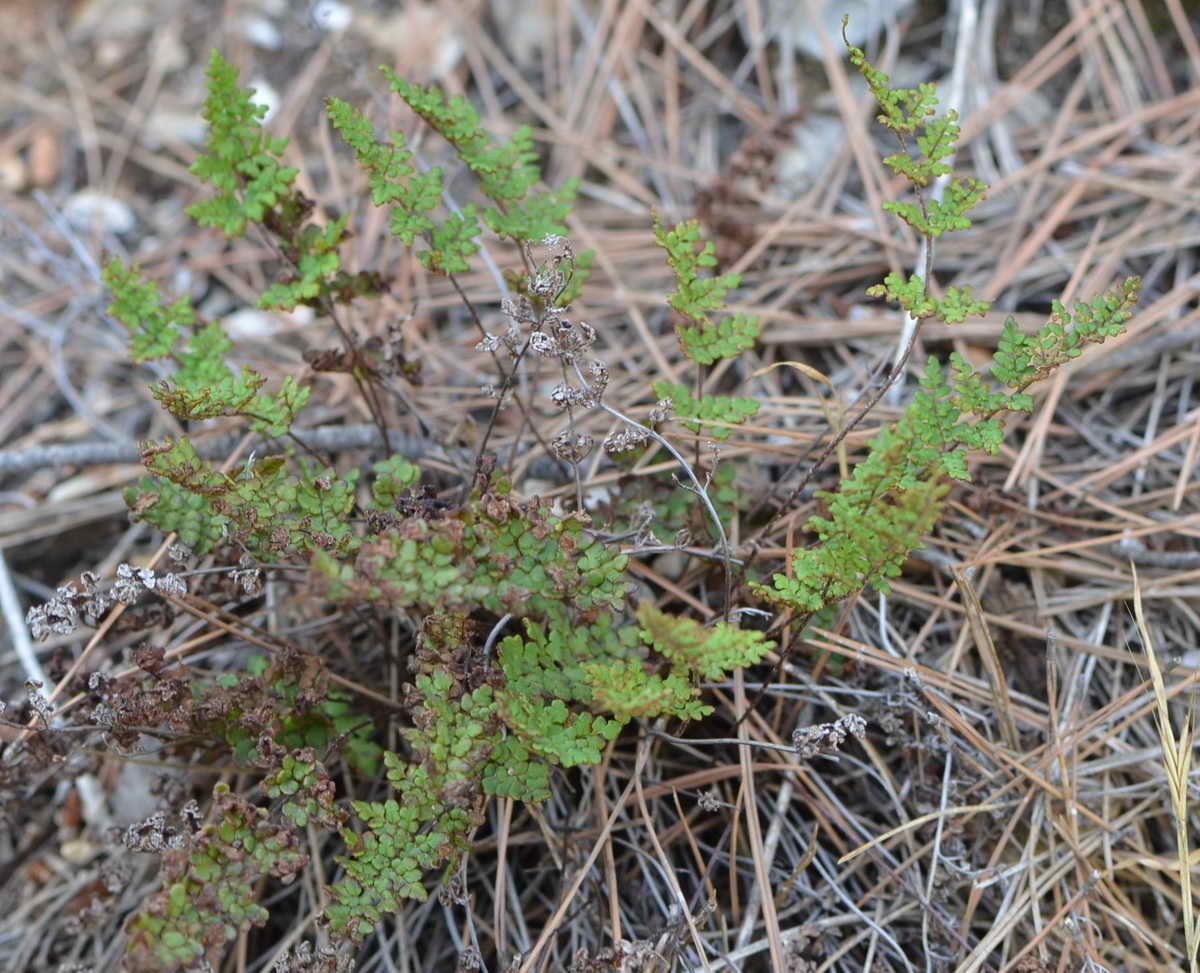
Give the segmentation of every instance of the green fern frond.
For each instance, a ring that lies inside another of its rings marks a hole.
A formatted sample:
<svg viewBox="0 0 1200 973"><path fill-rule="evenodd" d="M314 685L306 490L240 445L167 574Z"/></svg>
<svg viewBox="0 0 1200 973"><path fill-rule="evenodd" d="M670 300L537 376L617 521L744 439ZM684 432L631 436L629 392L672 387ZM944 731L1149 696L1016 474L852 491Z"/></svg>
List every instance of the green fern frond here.
<svg viewBox="0 0 1200 973"><path fill-rule="evenodd" d="M306 863L296 833L273 822L266 809L257 808L231 793L226 783L214 786L210 821L191 841L190 850L163 854L163 890L150 897L126 927L129 941L126 963L135 968L190 969L202 959L215 966L238 933L265 922L269 913L258 904L258 883L267 876L291 876Z"/></svg>
<svg viewBox="0 0 1200 973"><path fill-rule="evenodd" d="M672 672L665 676L652 672L647 672L643 663L632 658L618 661L588 663L582 668L592 687L592 700L595 707L611 714L620 722L636 718L655 718L663 715L685 720L700 719L710 714L714 708L699 701L697 691L688 677L679 672Z"/></svg>
<svg viewBox="0 0 1200 973"><path fill-rule="evenodd" d="M675 417L682 421L685 428L697 433L701 431L701 423L685 421L689 419L707 420L725 423L738 424L755 415L761 406L754 398L705 395L696 400L685 385L662 381L653 383L654 393L658 399L668 398L672 400ZM727 439L731 431L727 426L714 426L704 425L705 434L719 440Z"/></svg>
<svg viewBox="0 0 1200 973"><path fill-rule="evenodd" d="M288 140L269 138L262 129L260 121L268 108L252 103L253 89L239 89L236 69L214 49L208 70L208 92L202 115L210 127L205 150L189 171L218 190L217 195L188 208L188 215L200 225L220 228L229 238L244 234L249 222L262 222L268 212L290 193L298 170L282 166L280 160Z"/></svg>
<svg viewBox="0 0 1200 973"><path fill-rule="evenodd" d="M301 463L301 474L291 476L280 462L267 461L246 465L236 476L224 475L199 456L188 439L160 444L143 444L144 466L160 480L147 493L159 493L156 501L135 495L131 497L137 515L166 529L187 527L187 518L207 520L221 527L191 530L208 542L222 531L233 533L256 559L270 563L289 550L353 551L360 542L347 516L354 506L354 485L359 473L356 469L339 478L331 469L317 471ZM202 503L181 504L179 491L160 488L162 480L201 499Z"/></svg>
<svg viewBox="0 0 1200 973"><path fill-rule="evenodd" d="M667 231L654 215L655 241L666 251L668 263L676 276L676 289L668 298L668 303L693 323L688 326L677 326L676 331L685 354L698 364L709 364L721 358L732 357L755 345L759 332L758 318L740 312L713 324L707 312L722 309L726 292L740 285L741 279L737 273L705 278L699 277L699 270L717 265L714 244L701 238L698 221L689 220Z"/></svg>
<svg viewBox="0 0 1200 973"><path fill-rule="evenodd" d="M382 914L399 911L403 899L425 900L424 873L455 859L466 850L466 837L482 818L484 795L478 782L491 755L501 741L491 686L482 686L468 693L443 666L417 676L414 691L413 727L404 732L414 756L409 761L390 751L384 753L389 779L397 798L380 802L354 801L352 807L366 829L362 834L343 828L347 854L339 859L347 877L330 887L336 901L326 910L332 928L360 941L374 929ZM452 631L461 631L466 618L441 620ZM441 645L425 646L427 656L452 649Z"/></svg>
<svg viewBox="0 0 1200 973"><path fill-rule="evenodd" d="M345 239L347 216L343 216L322 227L309 225L291 236L289 257L295 265L296 273L289 275L289 279L276 282L258 299L258 306L263 309L293 310L297 305L305 304L315 306L319 297L330 292L339 277L341 262L338 248Z"/></svg>
<svg viewBox="0 0 1200 973"><path fill-rule="evenodd" d="M639 603L637 614L644 638L680 672L693 673L706 680L722 679L732 670L757 664L776 644L767 640L762 632L737 628L723 621L708 629L690 617L667 615L649 601Z"/></svg>
<svg viewBox="0 0 1200 973"><path fill-rule="evenodd" d="M189 299L185 297L170 305L164 307L156 284L148 280L135 268L126 266L120 259L114 259L107 264L102 273L102 279L113 295L113 300L107 310L128 329L130 356L135 363L166 357L172 352L181 336L181 329L189 329L194 325L195 317Z"/></svg>
<svg viewBox="0 0 1200 973"><path fill-rule="evenodd" d="M1076 303L1073 314L1059 301L1053 301L1050 319L1035 335L1025 335L1021 331L1011 316L1004 325L991 371L994 378L1009 388L1022 391L1080 355L1087 345L1100 343L1122 333L1140 294L1141 282L1140 277L1128 277L1117 287L1105 292L1089 302Z"/></svg>

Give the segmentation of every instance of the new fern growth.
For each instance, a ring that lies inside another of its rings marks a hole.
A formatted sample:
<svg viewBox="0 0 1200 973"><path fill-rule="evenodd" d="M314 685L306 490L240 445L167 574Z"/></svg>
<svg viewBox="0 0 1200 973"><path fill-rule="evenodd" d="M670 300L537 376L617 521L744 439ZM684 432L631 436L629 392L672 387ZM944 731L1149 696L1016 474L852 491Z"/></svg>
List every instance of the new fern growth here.
<svg viewBox="0 0 1200 973"><path fill-rule="evenodd" d="M722 308L725 294L740 285L740 275L733 273L712 277L700 277L700 269L714 267L717 263L714 244L701 238L698 221L685 221L668 231L655 219L656 241L666 253L668 263L676 276L677 288L668 298L668 304L691 323L677 326L676 331L685 354L698 364L707 365L720 359L734 357L742 351L753 347L760 331L757 318L740 312L713 323L707 313Z"/></svg>
<svg viewBox="0 0 1200 973"><path fill-rule="evenodd" d="M250 223L262 223L272 209L292 193L292 184L299 170L282 166L280 162L288 140L266 136L260 123L268 108L252 103L253 90L239 89L236 69L214 50L208 71L208 96L202 113L210 128L208 151L193 164L191 172L217 190L213 196L189 208L188 213L198 224L219 229L228 237L242 236Z"/></svg>
<svg viewBox="0 0 1200 973"><path fill-rule="evenodd" d="M957 351L950 356L950 374L931 356L914 397L901 420L885 427L868 445L868 455L836 491L817 494L828 508L828 517L814 517L807 523L819 543L793 555L791 577L776 573L772 587L754 586L765 599L797 610L803 620L869 585L886 594L907 557L936 522L950 479L969 481L968 450L996 454L1002 441L1005 414L1030 411L1034 402L1025 389L1081 353L1085 346L1119 334L1137 299L1141 280L1130 278L1089 304L1077 304L1073 315L1055 301L1049 322L1035 335L1023 335L1010 316L988 374L979 374ZM978 203L987 187L975 179L950 179L941 202L924 192L937 179L952 172L944 160L955 153L959 129L953 110L938 118L934 85L924 83L916 89L892 89L887 76L872 67L861 50L848 44L851 62L861 71L880 107L879 121L897 135L902 149L883 161L912 183L916 202L886 202L883 206L929 240L971 226L968 212ZM948 288L941 298L932 296L924 279L892 273L867 293L895 301L916 319L932 318L951 325L990 310L986 302L975 300L970 288ZM920 155L906 151L911 138Z"/></svg>

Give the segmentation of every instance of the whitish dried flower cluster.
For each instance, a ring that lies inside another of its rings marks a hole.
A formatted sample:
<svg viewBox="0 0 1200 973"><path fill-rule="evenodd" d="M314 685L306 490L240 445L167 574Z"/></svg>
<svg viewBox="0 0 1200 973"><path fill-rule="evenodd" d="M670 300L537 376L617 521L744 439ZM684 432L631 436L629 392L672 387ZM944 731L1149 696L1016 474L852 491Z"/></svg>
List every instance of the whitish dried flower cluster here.
<svg viewBox="0 0 1200 973"><path fill-rule="evenodd" d="M337 946L327 943L317 946L315 950L309 941L303 940L292 949L286 951L276 959L272 967L272 973L349 973L354 968L355 954L343 943Z"/></svg>
<svg viewBox="0 0 1200 973"><path fill-rule="evenodd" d="M607 455L613 456L645 446L650 437L646 430L633 426L626 426L608 435L601 446ZM668 420L673 415L673 402L669 397L658 400L648 415L647 422L651 429Z"/></svg>
<svg viewBox="0 0 1200 973"><path fill-rule="evenodd" d="M45 726L49 726L53 713L50 705L42 693L43 683L39 680L29 679L24 683L30 708L34 711L39 721Z"/></svg>
<svg viewBox="0 0 1200 973"><path fill-rule="evenodd" d="M244 594L251 597L255 597L261 593L263 586L263 577L261 569L257 567L253 557L244 553L239 557L238 568L232 571L232 576L235 583L239 584Z"/></svg>
<svg viewBox="0 0 1200 973"><path fill-rule="evenodd" d="M549 444L549 448L552 455L561 460L572 463L579 463L589 455L594 446L595 441L592 436L584 434L571 435L571 433L565 431L554 437Z"/></svg>
<svg viewBox="0 0 1200 973"><path fill-rule="evenodd" d="M819 755L834 752L840 748L849 734L861 740L865 733L866 721L862 716L851 712L833 722L795 729L792 735L792 743L801 759L811 759Z"/></svg>
<svg viewBox="0 0 1200 973"><path fill-rule="evenodd" d="M561 383L553 389L550 396L555 405L560 409L577 407L592 408L599 404L609 383L609 373L605 363L595 359L588 367L590 382L584 381L577 387L567 383Z"/></svg>
<svg viewBox="0 0 1200 973"><path fill-rule="evenodd" d="M32 637L39 642L52 634L66 635L73 633L82 621L89 625L95 625L114 603L133 605L146 591L179 597L186 593L186 586L178 575L171 573L158 574L150 568L136 568L124 563L118 566L116 579L108 590L101 590L97 575L88 571L82 573L78 582L72 581L58 588L54 597L42 605L31 607L27 612L26 621Z"/></svg>
<svg viewBox="0 0 1200 973"><path fill-rule="evenodd" d="M147 568L135 568L125 563L118 565L116 572L117 578L113 586L112 592L117 601L127 605L134 604L144 592L152 592L179 597L187 592L186 586L177 574L169 573L157 575L154 570Z"/></svg>
<svg viewBox="0 0 1200 973"><path fill-rule="evenodd" d="M476 345L477 350L497 353L503 350L517 362L526 354L559 361L566 372L589 373L577 386L568 380L558 385L551 393L552 400L559 409L595 407L601 400L609 380L607 367L601 360L586 362L597 336L595 329L585 322L575 322L564 316L569 308L558 304L571 279L564 265L575 257L569 242L559 236L549 236L542 243L549 250L548 260L536 266L529 279L528 292L502 302L501 309L508 320L507 330L499 334L486 334ZM484 394L499 398L504 390L489 384L483 387ZM529 265L534 265L532 250L527 250Z"/></svg>
<svg viewBox="0 0 1200 973"><path fill-rule="evenodd" d="M202 817L198 804L193 799L182 808L177 820L170 821L166 812L156 811L142 821L129 825L121 835L121 843L130 850L142 852L160 852L164 850L180 850L189 846L193 836L200 828Z"/></svg>

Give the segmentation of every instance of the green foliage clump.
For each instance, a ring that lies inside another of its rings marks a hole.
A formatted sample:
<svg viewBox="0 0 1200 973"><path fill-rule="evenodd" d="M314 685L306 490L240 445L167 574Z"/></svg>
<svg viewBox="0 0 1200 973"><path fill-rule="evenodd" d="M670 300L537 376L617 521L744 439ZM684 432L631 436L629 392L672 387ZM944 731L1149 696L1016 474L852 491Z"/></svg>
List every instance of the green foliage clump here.
<svg viewBox="0 0 1200 973"><path fill-rule="evenodd" d="M1006 321L991 370L992 376L1007 387L1022 391L1034 382L1044 379L1060 367L1079 356L1087 345L1102 342L1123 332L1123 324L1131 317L1140 293L1141 278L1129 277L1119 286L1108 291L1089 302L1076 303L1073 316L1058 300L1052 302L1050 320L1034 335L1023 335L1012 317Z"/></svg>
<svg viewBox="0 0 1200 973"><path fill-rule="evenodd" d="M819 544L796 552L792 560L793 576L775 574L773 588L754 586L761 597L813 614L869 585L885 593L889 591L888 579L897 576L910 552L918 546L940 516L941 500L950 487L932 471L923 479L917 479L909 455L917 441L912 422L903 421L884 428L870 443L868 455L834 493L821 490L816 496L829 506L829 517L811 517L807 526L817 534Z"/></svg>
<svg viewBox="0 0 1200 973"><path fill-rule="evenodd" d="M347 217L343 216L322 227L311 225L305 226L293 235L289 255L296 269L295 275L289 275L289 279L278 281L265 291L258 301L259 308L268 309L293 310L297 305L317 303L320 296L332 288L341 266L338 248L344 239Z"/></svg>
<svg viewBox="0 0 1200 973"><path fill-rule="evenodd" d="M281 253L291 267L258 298L259 308L290 310L301 304L316 307L328 300L344 301L380 292L383 283L375 273L349 274L342 270L339 247L345 241L347 220L344 216L321 225L307 224L314 206L293 185L298 170L280 165L287 139L267 137L260 122L268 109L252 102L253 90L238 88L236 70L215 50L210 60L208 93L203 113L210 126L205 152L189 170L214 188L217 194L190 207L188 212L200 225L216 227L230 238L243 235L251 223L260 224L278 240Z"/></svg>
<svg viewBox="0 0 1200 973"><path fill-rule="evenodd" d="M627 585L623 576L627 558L587 535L580 516L549 514L539 502L517 503L502 483L438 518L410 518L363 544L351 565L321 551L313 559L324 597L338 604L377 601L416 611L426 618L416 659L417 674L412 697L415 729L406 734L413 755L407 763L386 753L392 784L411 797L396 804L354 806L370 830L360 838L348 838L347 883L337 888L336 925L355 934L373 928L379 913L394 909L399 898L424 898L421 872L453 860L479 818L484 798L495 795L534 801L549 797L549 770L599 762L603 750L631 717L666 715L697 719L706 713L689 679L699 673L706 678L758 660L770 645L759 636L722 626L701 635L684 626L679 637L647 643L638 626L619 622ZM495 613L521 612L525 633L505 636L498 645L494 667L466 655L474 641L464 612L478 606ZM442 792L458 795L453 815L436 796ZM655 673L656 655L666 661L669 675Z"/></svg>
<svg viewBox="0 0 1200 973"><path fill-rule="evenodd" d="M134 969L166 969L191 968L203 959L216 968L229 942L250 925L262 925L268 918L267 910L257 904L259 881L269 876L284 879L294 876L307 863L296 832L273 821L267 809L255 807L231 792L227 784L219 783L214 788L210 821L180 849L165 851L162 856L162 890L152 895L128 924L127 964Z"/></svg>
<svg viewBox="0 0 1200 973"><path fill-rule="evenodd" d="M572 208L579 180L572 179L557 190L537 193L531 191L542 176L529 125L519 126L508 142L497 144L483 128L477 112L463 97L457 95L447 100L440 89L412 84L385 66L384 72L393 88L415 112L454 147L459 158L478 178L482 192L497 204L484 210L484 220L495 233L518 242L536 243L548 237L566 234L565 218Z"/></svg>
<svg viewBox="0 0 1200 973"><path fill-rule="evenodd" d="M553 773L597 762L631 718L699 719L711 713L696 685L762 661L775 643L723 621L709 627L643 602L629 621L629 556L597 537L588 515L517 500L506 482L481 476L452 503L419 493L421 470L399 455L374 464L369 477L280 453L223 472L183 439L142 446L148 477L126 493L135 515L179 536L199 555L228 544L256 563L307 569L312 595L329 605L368 615L374 606L415 620L412 675L401 700L410 719L397 751L383 751L347 695L331 690L315 657L259 659L209 685L161 670L130 687L130 726L161 721L204 738L241 768L257 770L269 807L258 807L217 787L210 821L180 851L163 854L163 888L130 922L131 957L144 964L218 963L230 937L267 917L256 897L264 878L288 878L303 866L302 834L310 826L341 834L343 877L330 887L325 919L333 936L360 941L405 900L425 900L431 872L456 868L493 795L534 802L549 798ZM1027 387L1121 328L1137 296L1137 280L1069 312L1058 303L1042 331L1025 337L1010 320L989 373L952 354L948 368L930 358L908 410L872 438L866 457L835 491L819 493L827 514L808 521L818 543L796 553L789 573L755 589L763 598L811 618L869 584L883 591L937 520L951 480L968 480L968 451L997 452L1006 413L1031 409ZM389 227L432 274L467 272L485 228L520 245L526 260L509 279L538 322L568 305L588 277L594 256L561 241L577 185L538 192L541 172L529 127L494 141L466 100L409 83L387 70L392 88L452 146L492 205L440 214L445 179L440 168L421 172L402 135L381 142L363 113L333 98L327 114L365 172L374 205L389 207ZM262 307L333 306L383 289L378 274L343 272L339 250L349 234L347 217L325 220L293 186L296 172L281 165L284 142L264 135L257 108L220 55L213 54L205 112L213 131L195 173L212 184L217 196L192 208L196 220L236 237L256 222L277 241L287 268L259 299ZM309 392L289 378L270 396L260 375L225 363L232 344L217 324L199 324L187 300L165 305L155 285L115 260L104 272L135 361L170 359L176 370L153 393L180 420L239 416L273 438L290 434ZM850 53L881 102L881 120L921 153L889 156L888 166L911 179L918 202L887 205L927 239L964 227L984 188L974 180L951 181L942 201L927 201L923 191L948 170L959 128L953 113L937 120L933 86L898 92L853 48ZM718 316L739 275L700 276L717 261L694 220L667 230L655 220L654 232L677 281L668 303L687 321L676 328L684 354L702 367L754 347L760 327L751 315ZM614 504L638 535L683 546L732 517L742 499L728 462L701 487L713 516L665 476L637 478ZM670 399L686 428L720 439L759 410L754 399L697 394L671 382L656 382L655 395ZM915 317L954 324L988 309L967 287L933 298L921 278L890 275L870 292L897 301ZM385 767L390 796L340 806L325 766L334 751L363 775ZM652 517L635 520L629 508L641 488L653 505ZM552 248L552 270L531 267L534 243Z"/></svg>
<svg viewBox="0 0 1200 973"><path fill-rule="evenodd" d="M685 720L701 719L712 712L712 706L701 703L689 677L673 671L664 676L656 672L647 672L645 663L636 659L625 659L604 663L587 663L583 669L594 686L593 697L597 705L612 713L620 721L666 715Z"/></svg>
<svg viewBox="0 0 1200 973"><path fill-rule="evenodd" d="M124 493L134 515L168 532L177 531L181 541L197 553L206 554L223 540L233 537L256 560L270 562L290 551L328 550L348 553L356 551L362 539L354 530L349 516L356 506L355 490L360 470L350 470L344 475L300 463L300 473L289 473L283 455L246 462L236 474L224 474L198 455L189 439L159 444L143 443L143 461L152 475ZM399 456L375 464L371 499L363 504L367 510L383 514L395 508L398 499L416 483L420 469Z"/></svg>
<svg viewBox="0 0 1200 973"><path fill-rule="evenodd" d="M883 283L869 287L866 294L875 297L885 297L898 303L913 317L918 319L933 318L947 324L963 323L969 315L984 316L990 308L988 302L974 300L972 287L959 288L948 287L944 297L939 299L928 295L924 281L917 275L913 275L906 281L901 274L893 272L888 274Z"/></svg>
<svg viewBox="0 0 1200 973"><path fill-rule="evenodd" d="M686 720L701 719L713 711L711 706L701 703L693 682L695 678L713 680L722 678L733 669L757 664L776 644L765 640L763 633L739 629L723 621L708 629L692 619L664 613L651 602L642 602L637 609L639 639L668 664L667 675L647 669L646 659L636 657L584 664L583 670L591 685L593 701L621 719L667 715Z"/></svg>
<svg viewBox="0 0 1200 973"><path fill-rule="evenodd" d="M609 719L566 707L569 702L588 708L596 702L596 683L587 665L603 660L624 659L637 654L636 631L630 626L617 626L612 612L600 612L590 623L556 610L550 612L544 625L528 617L525 622L526 634L509 636L499 646L498 659L505 678L505 687L497 693L497 704L506 724L529 752L566 767L599 761L602 747L616 736L626 719Z"/></svg>
<svg viewBox="0 0 1200 973"><path fill-rule="evenodd" d="M618 735L623 722L570 709L562 699L543 702L517 694L506 694L500 701L500 712L507 726L537 754L567 768L582 764L599 764L603 747Z"/></svg>
<svg viewBox="0 0 1200 973"><path fill-rule="evenodd" d="M677 326L676 330L684 353L695 362L706 365L723 358L734 357L742 351L753 347L760 332L757 317L739 312L714 324L707 312L720 310L724 305L724 294L740 285L740 275L734 273L704 278L699 276L700 268L713 267L717 263L713 241L701 241L698 220L687 221L668 231L656 219L654 226L657 243L666 251L668 263L676 276L676 289L668 298L668 303L692 323L687 326Z"/></svg>
<svg viewBox="0 0 1200 973"><path fill-rule="evenodd" d="M613 613L601 613L590 623L574 624L560 613L553 614L545 624L529 618L524 621L525 635L509 635L498 645L498 660L506 678L506 692L526 697L544 696L590 704L594 698L595 684L585 671L585 665L591 661L627 659L637 652L636 630L633 626L615 626Z"/></svg>
<svg viewBox="0 0 1200 973"><path fill-rule="evenodd" d="M166 480L144 476L135 487L126 488L123 495L130 510L131 519L142 518L166 533L175 532L180 542L191 550L205 554L217 547L226 535L229 520L215 512L205 496Z"/></svg>
<svg viewBox="0 0 1200 973"><path fill-rule="evenodd" d="M397 795L385 801L356 801L351 805L366 829L360 834L345 827L342 832L348 853L340 859L346 876L330 888L336 901L326 911L332 930L360 939L371 933L384 913L399 911L402 898L425 900L424 872L466 851L468 833L481 822L484 797L476 782L483 764L499 740L500 727L492 706L492 688L484 684L471 691L443 664L455 648L443 642L444 634L425 638L421 651L431 671L419 673L409 695L414 726L404 733L412 754L408 760L390 751L384 753L388 780ZM432 619L430 625L462 634L466 617L453 615Z"/></svg>
<svg viewBox="0 0 1200 973"><path fill-rule="evenodd" d="M740 629L722 621L707 629L694 619L664 613L650 602L642 602L638 609L638 619L642 627L642 637L680 671L694 673L707 680L721 679L728 671L757 664L774 646L761 632Z"/></svg>
<svg viewBox="0 0 1200 973"><path fill-rule="evenodd" d="M113 301L107 311L121 321L129 333L129 350L131 358L136 364L165 357L172 353L183 329L191 329L195 319L190 300L185 297L164 308L157 284L145 279L117 258L108 264L102 273L102 280L113 294Z"/></svg>
<svg viewBox="0 0 1200 973"><path fill-rule="evenodd" d="M348 609L376 603L420 618L403 752L382 751L372 740L373 725L305 659L251 659L244 673L227 673L212 684L158 671L132 691L131 723L162 720L223 747L238 767L259 769L269 809L215 791L212 823L195 836L186 855L164 858L163 889L130 923L131 955L166 966L217 959L230 937L267 917L255 896L263 877L288 877L303 865L300 841L308 826L341 831L344 877L332 887L326 918L333 934L360 940L405 899L425 899L428 871L455 867L491 796L544 801L554 769L594 763L632 717L705 715L694 682L762 657L762 638L719 629L697 633L686 625L653 640L626 616L628 556L593 536L587 516L516 501L505 482L485 482L455 507L426 504L414 494L421 471L399 455L375 464L365 486L354 469L342 473L288 453L248 459L229 472L202 458L187 438L141 447L148 478L126 493L136 516L178 535L199 555L231 544L256 564L307 564L317 596ZM419 171L401 135L382 144L363 115L335 98L326 103L329 116L365 171L374 204L391 207L390 228L433 273L467 271L483 225L523 247L545 244L554 250L553 287L521 277L516 288L540 309L566 306L588 277L594 257L561 240L577 184L539 193L540 169L529 128L519 128L507 142L492 141L467 103L389 75L393 88L454 147L493 206L436 216L444 188L441 170ZM192 209L194 217L235 237L255 222L275 238L288 267L260 298L260 307L331 306L380 291L379 276L342 272L339 251L348 234L346 217L323 221L293 185L295 172L278 164L285 144L264 135L262 114L224 60L214 54L206 110L213 132L196 174L214 185L216 196ZM135 360L171 359L175 373L154 390L162 405L184 421L236 415L274 438L289 434L309 393L289 378L275 395L265 395L263 377L225 363L233 345L217 323L199 324L186 300L165 306L155 285L115 260L105 272ZM737 277L700 282L695 268L711 265L711 245L693 253L693 227L662 238L681 277L678 305L697 325L683 341L709 362L753 343L758 325L741 316L713 325L706 317ZM336 750L359 772L373 775L381 759L394 794L387 800L350 802L357 824L352 829L317 752ZM756 402L706 396L679 409L690 418L725 420L754 414ZM518 628L479 655L478 613L519 615ZM728 494L731 484L722 469L716 477Z"/></svg>
<svg viewBox="0 0 1200 973"><path fill-rule="evenodd" d="M505 484L471 498L461 509L436 518L411 517L361 543L353 562L338 560L325 550L318 551L312 563L326 598L335 601L387 599L391 604L422 609L458 609L480 606L498 614L515 610L527 615L543 615L562 605L584 613L600 608L619 609L627 586L622 575L629 559L585 533L586 519L580 514L550 515L536 500L525 505L512 499Z"/></svg>
<svg viewBox="0 0 1200 973"><path fill-rule="evenodd" d="M659 399L668 398L672 400L674 413L691 432L700 432L701 423L685 421L691 419L737 424L757 414L760 406L758 400L746 397L739 397L704 395L697 399L693 397L686 386L665 381L658 381L653 384L654 393ZM706 433L716 439L727 439L731 430L726 426L705 426Z"/></svg>
<svg viewBox="0 0 1200 973"><path fill-rule="evenodd" d="M358 164L368 175L373 205L378 206L391 206L389 229L410 248L419 236L423 237L434 229L435 223L428 214L440 205L443 186L442 169L434 167L423 173L417 171L412 153L402 133L392 133L392 145L378 142L370 122L357 110L345 102L331 97L327 102L327 112L336 131L355 151Z"/></svg>
<svg viewBox="0 0 1200 973"><path fill-rule="evenodd" d="M253 428L273 436L284 435L308 400L309 390L288 377L274 396L261 391L267 379L246 367L235 375L223 358L233 344L216 321L196 329L194 314L186 298L164 307L157 286L115 259L105 268L102 277L115 296L108 310L129 330L131 355L136 362L170 357L178 366L172 381L163 381L152 388L153 396L179 420L196 420L224 416L241 416L251 420ZM184 341L183 328L191 330Z"/></svg>
<svg viewBox="0 0 1200 973"><path fill-rule="evenodd" d="M324 550L353 551L361 541L348 518L354 506L358 469L339 476L330 468L319 470L301 462L299 474L289 474L282 457L270 457L254 462L248 460L236 474L221 473L199 456L188 439L160 444L143 443L143 463L153 476L126 493L137 516L165 530L183 529L195 514L194 501L183 501L189 495L202 498L202 511L220 525L217 536L233 536L257 560L271 562L292 551ZM191 529L199 553L206 553L215 533L210 525L206 530ZM166 482L180 489L163 491L159 485Z"/></svg>
<svg viewBox="0 0 1200 973"><path fill-rule="evenodd" d="M996 454L1002 441L1005 413L1032 410L1033 400L1024 390L1082 352L1084 346L1119 334L1137 298L1141 281L1133 277L1089 304L1077 304L1074 317L1056 300L1049 322L1035 335L1023 335L1012 318L1008 319L988 377L981 375L958 353L951 354L949 375L935 357L928 362L919 387L900 421L884 427L868 445L868 454L836 491L816 494L828 507L828 517L813 516L806 525L817 535L818 544L794 554L791 575L775 574L773 587L754 586L763 598L801 611L807 618L869 585L886 594L907 557L937 520L950 478L968 482L967 450ZM970 227L966 214L980 199L986 187L974 180L950 181L942 204L926 199L922 191L935 179L951 172L944 160L953 154L959 130L954 112L936 119L934 86L925 84L916 89L890 89L887 76L873 68L860 50L848 44L851 60L861 70L881 107L880 122L895 132L902 145L917 132L918 159L903 151L884 160L893 170L906 176L917 190L918 204L884 204L931 241L946 231ZM950 325L988 310L988 303L975 300L970 288L950 288L941 300L931 297L921 277L891 274L867 293L897 301L916 319L933 317Z"/></svg>
<svg viewBox="0 0 1200 973"><path fill-rule="evenodd" d="M310 747L283 755L279 770L264 780L263 787L268 797L281 801L280 812L294 830L304 829L311 823L327 828L335 828L345 820L346 813L335 806L335 789L324 768Z"/></svg>
<svg viewBox="0 0 1200 973"><path fill-rule="evenodd" d="M373 471L375 475L372 485L372 499L374 508L381 512L395 509L399 499L416 485L420 476L419 467L399 456L393 456L388 459L374 464Z"/></svg>
<svg viewBox="0 0 1200 973"><path fill-rule="evenodd" d="M385 67L384 72L393 88L413 110L454 147L458 156L478 178L481 191L496 204L483 210L483 222L498 235L523 243L540 243L545 237L566 234L565 218L572 208L579 180L573 180L554 191L533 192L542 175L528 125L519 127L507 143L496 144L483 128L477 112L459 95L447 100L440 90L412 84ZM448 276L470 270L469 258L479 251L480 224L475 205L468 205L438 221L432 214L439 206L443 191L443 172L437 167L419 173L402 134L393 132L390 145L377 140L371 123L356 109L337 99L328 99L327 110L334 127L355 152L357 160L368 175L374 205L391 207L389 227L408 247L423 239L427 246L416 254L427 271ZM575 268L585 278L592 256L580 256Z"/></svg>

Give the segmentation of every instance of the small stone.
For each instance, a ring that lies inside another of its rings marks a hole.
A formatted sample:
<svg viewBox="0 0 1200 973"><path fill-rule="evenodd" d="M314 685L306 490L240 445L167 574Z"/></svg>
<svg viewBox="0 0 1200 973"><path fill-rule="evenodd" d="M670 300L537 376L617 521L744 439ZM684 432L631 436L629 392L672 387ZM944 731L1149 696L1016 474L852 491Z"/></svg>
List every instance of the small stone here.
<svg viewBox="0 0 1200 973"><path fill-rule="evenodd" d="M319 28L332 33L337 33L348 27L353 19L353 12L349 6L336 0L321 0L312 8L312 19Z"/></svg>
<svg viewBox="0 0 1200 973"><path fill-rule="evenodd" d="M234 338L258 338L270 336L279 331L279 323L275 315L261 310L250 308L246 308L234 312L226 317L223 323L228 334Z"/></svg>
<svg viewBox="0 0 1200 973"><path fill-rule="evenodd" d="M265 124L270 121L278 111L281 104L281 99L278 93L269 82L262 78L256 78L249 85L253 90L253 104L266 106L267 110L259 124Z"/></svg>
<svg viewBox="0 0 1200 973"><path fill-rule="evenodd" d="M653 562L654 570L662 576L672 580L677 580L682 576L688 565L690 557L682 551L668 551L657 556Z"/></svg>
<svg viewBox="0 0 1200 973"><path fill-rule="evenodd" d="M25 188L29 181L29 175L27 167L21 158L13 153L0 156L0 190L11 193L19 192Z"/></svg>
<svg viewBox="0 0 1200 973"><path fill-rule="evenodd" d="M99 846L87 840L80 838L66 840L60 845L59 852L62 858L67 862L73 865L80 866L84 865L96 858L100 850Z"/></svg>
<svg viewBox="0 0 1200 973"><path fill-rule="evenodd" d="M85 189L74 194L68 198L63 208L64 215L71 224L83 230L90 230L97 225L107 233L120 234L128 233L135 228L136 221L133 211L126 203L112 196L95 190Z"/></svg>
<svg viewBox="0 0 1200 973"><path fill-rule="evenodd" d="M246 16L241 22L240 26L243 37L256 46L268 50L279 50L282 45L282 36L277 27L267 18L259 16Z"/></svg>

